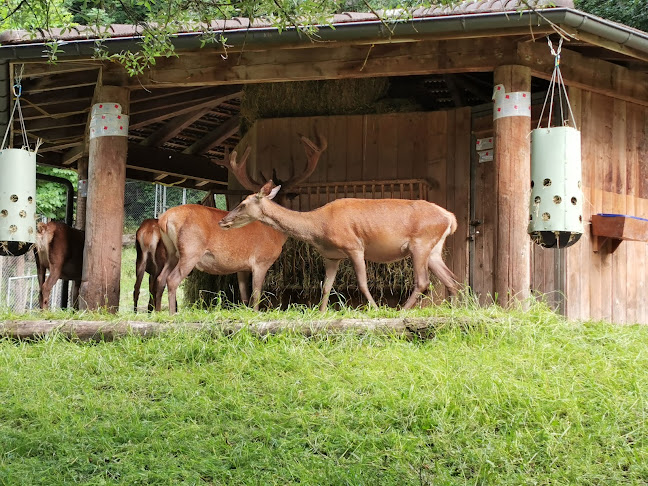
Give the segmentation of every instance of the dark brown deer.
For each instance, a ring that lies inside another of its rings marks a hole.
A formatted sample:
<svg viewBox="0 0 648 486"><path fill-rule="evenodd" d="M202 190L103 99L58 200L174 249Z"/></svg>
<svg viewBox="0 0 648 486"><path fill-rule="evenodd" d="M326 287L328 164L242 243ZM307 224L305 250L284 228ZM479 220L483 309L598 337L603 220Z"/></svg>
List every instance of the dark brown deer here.
<svg viewBox="0 0 648 486"><path fill-rule="evenodd" d="M45 309L49 307L50 294L53 287L60 278L76 282L73 298L73 306L78 306L78 290L80 286L82 276L83 256L85 237L84 231L73 228L62 222L51 221L47 223L38 223L36 241L34 249L40 293L39 298L40 309ZM49 274L46 279L46 271L49 270Z"/></svg>
<svg viewBox="0 0 648 486"><path fill-rule="evenodd" d="M177 287L193 268L214 275L237 274L240 294L243 302L258 310L264 278L269 268L279 256L286 239L284 233L261 223L254 223L232 231L226 231L217 224L229 213L223 210L197 205L183 205L168 210L160 218L159 223L163 241L169 257L158 279L155 302L156 310L160 310L162 293L165 283L168 288L169 312L174 314ZM263 186L247 175L246 164L250 151L249 147L237 163L237 153L233 151L225 165L246 189L256 192ZM305 171L298 176L293 176L285 185L293 186L306 179L315 169L320 156L326 146L325 139L318 137L319 146L302 136L308 162ZM252 294L250 298L247 282L250 272L252 276Z"/></svg>
<svg viewBox="0 0 648 486"><path fill-rule="evenodd" d="M157 219L146 219L141 224L136 233L135 244L137 256L136 257L136 278L133 295L134 303L134 312L137 312L137 307L141 284L145 273L149 273L149 296L148 311L151 312L154 308L154 298L156 294L157 279L167 259L167 252L161 238L161 234Z"/></svg>
<svg viewBox="0 0 648 486"><path fill-rule="evenodd" d="M280 187L269 180L258 193L247 197L219 223L222 228L242 228L259 221L286 234L311 244L318 250L324 259L326 272L320 311L326 310L330 292L341 260L351 258L357 276L359 288L367 299L370 306L377 306L368 289L365 260L384 263L398 261L408 256L412 256L415 278L415 288L403 308L408 309L414 306L418 299L430 285L429 268L454 295L456 291L456 278L443 261L442 252L445 239L456 231L457 223L454 214L430 202L418 200L380 199L358 199L348 198L338 199L309 212L292 211L281 206L272 201Z"/></svg>

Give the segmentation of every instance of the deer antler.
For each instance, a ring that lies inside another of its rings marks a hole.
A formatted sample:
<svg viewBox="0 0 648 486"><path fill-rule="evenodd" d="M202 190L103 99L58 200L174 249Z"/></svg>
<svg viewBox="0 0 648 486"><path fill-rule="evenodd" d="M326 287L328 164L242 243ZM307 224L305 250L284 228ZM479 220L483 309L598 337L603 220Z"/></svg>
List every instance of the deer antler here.
<svg viewBox="0 0 648 486"><path fill-rule="evenodd" d="M248 175L246 167L247 160L251 151L251 147L247 147L239 163L237 160L237 151L232 151L228 159L226 154L221 164L228 168L239 182L244 188L253 192L257 192L262 186L262 184L258 183Z"/></svg>
<svg viewBox="0 0 648 486"><path fill-rule="evenodd" d="M304 146L307 159L307 164L305 170L299 175L294 175L287 181L283 184L284 190L297 185L305 181L316 169L320 156L327 147L327 143L326 138L317 133L317 144L316 144L304 135L298 134Z"/></svg>

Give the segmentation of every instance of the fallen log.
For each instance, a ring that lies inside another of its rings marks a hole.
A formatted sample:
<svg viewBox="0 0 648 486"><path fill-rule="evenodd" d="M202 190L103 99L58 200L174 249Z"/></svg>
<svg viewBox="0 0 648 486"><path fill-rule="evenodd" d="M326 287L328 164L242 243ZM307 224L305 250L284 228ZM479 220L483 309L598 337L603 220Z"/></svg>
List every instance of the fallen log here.
<svg viewBox="0 0 648 486"><path fill-rule="evenodd" d="M184 330L207 331L227 335L246 329L253 334L260 336L282 332L292 332L310 336L326 333L354 332L401 336L411 338L417 336L423 338L433 337L437 330L447 325L472 327L477 322L465 318L429 317L424 318L343 319L302 321L280 320L255 322L231 321L224 321L212 323L164 323L140 321L41 320L7 320L0 323L0 337L19 339L38 339L53 333L58 333L71 339L82 340L110 340L130 335L150 337L174 330Z"/></svg>

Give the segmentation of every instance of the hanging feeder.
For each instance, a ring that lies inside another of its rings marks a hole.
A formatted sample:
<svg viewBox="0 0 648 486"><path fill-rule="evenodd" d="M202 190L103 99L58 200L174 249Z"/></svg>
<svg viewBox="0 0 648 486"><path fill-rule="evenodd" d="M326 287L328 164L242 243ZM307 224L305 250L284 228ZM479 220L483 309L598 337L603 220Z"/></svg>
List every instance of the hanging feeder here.
<svg viewBox="0 0 648 486"><path fill-rule="evenodd" d="M0 256L20 256L27 252L35 242L36 230L36 155L39 144L37 143L35 150L31 151L28 143L19 101L21 92L19 75L13 89L15 102L0 151ZM12 126L14 115L17 110L23 135L23 147L19 149L13 148L5 148L5 144Z"/></svg>
<svg viewBox="0 0 648 486"><path fill-rule="evenodd" d="M553 74L537 128L531 131L531 190L528 232L535 243L545 248L566 248L576 243L580 238L584 230L582 215L581 158L581 141L580 132L575 128L575 122L559 66L562 38L556 53L549 39L550 49L556 60ZM553 101L556 88L558 93L562 126L552 127ZM540 127L544 111L550 96L549 119L547 127ZM570 126L563 110L563 92L574 127Z"/></svg>

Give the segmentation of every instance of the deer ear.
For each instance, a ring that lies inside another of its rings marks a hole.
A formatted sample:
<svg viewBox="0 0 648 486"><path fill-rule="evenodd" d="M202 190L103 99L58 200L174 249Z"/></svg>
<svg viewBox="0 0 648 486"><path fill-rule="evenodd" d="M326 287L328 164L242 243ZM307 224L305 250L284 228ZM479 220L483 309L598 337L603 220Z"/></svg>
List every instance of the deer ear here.
<svg viewBox="0 0 648 486"><path fill-rule="evenodd" d="M271 180L267 182L262 186L257 194L257 197L260 198L267 197L272 191L275 186L272 180Z"/></svg>
<svg viewBox="0 0 648 486"><path fill-rule="evenodd" d="M269 199L273 199L277 194L281 188L281 185L278 185L274 187L268 195L267 198Z"/></svg>

